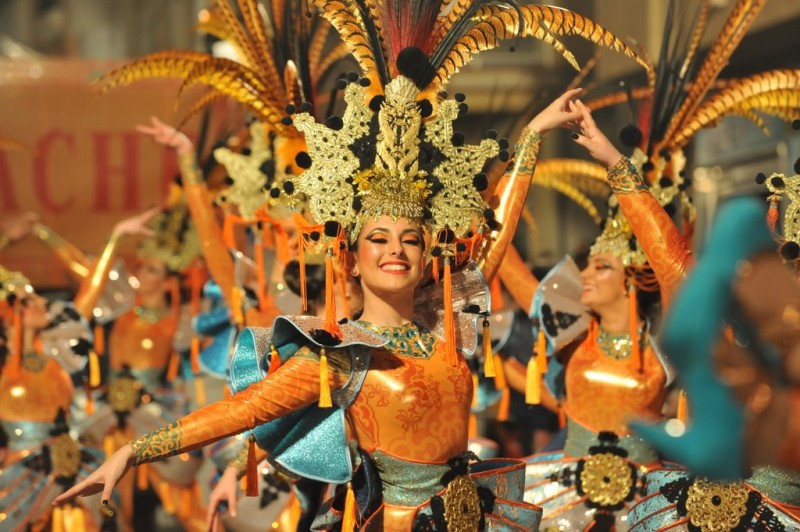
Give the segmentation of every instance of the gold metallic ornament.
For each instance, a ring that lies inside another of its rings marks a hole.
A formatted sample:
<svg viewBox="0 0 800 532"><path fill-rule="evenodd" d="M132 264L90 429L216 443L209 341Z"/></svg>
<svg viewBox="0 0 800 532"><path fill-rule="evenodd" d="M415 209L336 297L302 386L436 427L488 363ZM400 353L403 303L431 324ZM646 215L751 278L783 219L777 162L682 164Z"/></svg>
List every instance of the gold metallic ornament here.
<svg viewBox="0 0 800 532"><path fill-rule="evenodd" d="M460 475L449 483L444 498L444 504L445 510L444 515L448 532L472 532L478 529L482 514L479 497L475 483L468 475Z"/></svg>
<svg viewBox="0 0 800 532"><path fill-rule="evenodd" d="M118 413L126 413L130 412L138 406L141 389L141 384L134 378L127 376L120 376L113 379L109 386L108 397L109 403L114 411Z"/></svg>
<svg viewBox="0 0 800 532"><path fill-rule="evenodd" d="M80 450L76 442L70 437L68 433L63 433L53 438L52 442L49 446L53 469L57 476L64 478L72 478L80 471L81 457Z"/></svg>
<svg viewBox="0 0 800 532"><path fill-rule="evenodd" d="M161 261L172 271L181 272L189 268L193 261L201 256L202 252L199 237L186 204L178 203L162 212L150 222L149 226L155 233L142 241L138 252L141 257L148 258L154 258Z"/></svg>
<svg viewBox="0 0 800 532"><path fill-rule="evenodd" d="M634 480L631 469L628 464L623 458L612 453L599 453L591 456L585 460L580 476L581 485L590 502L600 506L614 506L624 501L630 493Z"/></svg>
<svg viewBox="0 0 800 532"><path fill-rule="evenodd" d="M686 504L687 514L692 525L700 528L702 532L711 532L726 531L734 529L747 511L748 492L742 483L727 484L711 482L697 478L689 488Z"/></svg>
<svg viewBox="0 0 800 532"><path fill-rule="evenodd" d="M22 273L8 270L0 266L0 300L6 300L9 296L14 295L20 297L33 293L33 289L29 281Z"/></svg>

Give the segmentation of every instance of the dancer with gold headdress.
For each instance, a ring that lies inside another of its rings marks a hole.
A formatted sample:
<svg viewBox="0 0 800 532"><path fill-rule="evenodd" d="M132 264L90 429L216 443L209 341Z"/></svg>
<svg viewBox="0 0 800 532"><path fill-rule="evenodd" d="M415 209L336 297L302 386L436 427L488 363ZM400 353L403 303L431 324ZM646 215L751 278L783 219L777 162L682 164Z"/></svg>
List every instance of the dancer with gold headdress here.
<svg viewBox="0 0 800 532"><path fill-rule="evenodd" d="M316 4L341 33L364 69L366 77L353 76L345 90L346 112L319 125L307 112L295 113L290 122L305 135L308 151L298 154L297 163L306 170L289 189L307 196L315 225L298 218L302 246L326 253L327 292L325 317L280 317L271 331L244 329L231 372L235 386L247 387L229 399L207 407L170 426L131 442L88 480L61 498L59 503L79 494L103 491L105 499L130 466L150 462L249 428L278 465L292 473L343 485L337 500L319 519L317 527L411 530L415 523L434 529L536 529L539 509L519 502L524 464L506 459L473 463L465 452L472 380L461 352L474 351L474 316L489 309L480 275L492 279L515 228L543 133L579 117L579 112L566 106L580 91L568 91L530 122L518 143L493 212L479 195L487 181L480 171L486 159L505 151L493 137L471 146L453 130L453 122L466 108L461 100L440 100L438 94L452 73L478 51L496 46L500 39L520 34L538 36L565 52L554 36L573 32L635 55L601 27L566 10L531 5L507 7L481 2L447 5L451 14L439 17L443 3L409 4L359 2L355 5L321 1ZM337 323L333 303L334 263L346 255L364 290L364 309L359 322ZM439 281L425 292L416 288L425 274L426 249L433 255L431 275ZM472 255L479 266L463 265Z"/></svg>

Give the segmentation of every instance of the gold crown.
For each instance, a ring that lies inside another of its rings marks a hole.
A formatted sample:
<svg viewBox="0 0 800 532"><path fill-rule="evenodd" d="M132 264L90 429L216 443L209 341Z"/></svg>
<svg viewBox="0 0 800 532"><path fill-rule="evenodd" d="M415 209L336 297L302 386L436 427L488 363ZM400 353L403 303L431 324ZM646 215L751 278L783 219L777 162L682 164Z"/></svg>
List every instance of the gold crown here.
<svg viewBox="0 0 800 532"><path fill-rule="evenodd" d="M154 234L143 240L139 248L139 253L141 257L155 258L165 263L168 269L174 272L182 272L188 269L194 260L200 257L202 253L200 240L187 206L183 203L179 203L165 210L148 223Z"/></svg>
<svg viewBox="0 0 800 532"><path fill-rule="evenodd" d="M446 227L462 236L477 224L482 226L487 206L474 183L486 160L499 154L499 143L493 139L484 139L478 145L467 145L453 129L453 122L459 115L459 103L454 100L442 100L434 117L426 120L417 101L420 91L410 79L399 75L386 86L384 99L375 113L366 102L368 88L353 82L345 90L346 110L338 127L333 128L318 123L307 112L293 116L294 126L305 134L310 164L297 181L297 191L308 196L310 212L317 222L335 221L343 226L352 240L366 219L387 215L395 219L402 217L425 224L433 235ZM370 126L377 113L377 131Z"/></svg>
<svg viewBox="0 0 800 532"><path fill-rule="evenodd" d="M4 301L13 295L20 297L33 293L33 288L29 281L21 272L11 271L6 269L0 265L0 301Z"/></svg>

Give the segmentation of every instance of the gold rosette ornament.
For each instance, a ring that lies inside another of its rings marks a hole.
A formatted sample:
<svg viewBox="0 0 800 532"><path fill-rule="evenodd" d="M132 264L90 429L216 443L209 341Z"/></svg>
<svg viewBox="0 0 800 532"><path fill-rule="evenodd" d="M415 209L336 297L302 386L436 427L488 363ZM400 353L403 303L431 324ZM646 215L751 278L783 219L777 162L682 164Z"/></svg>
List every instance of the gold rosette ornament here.
<svg viewBox="0 0 800 532"><path fill-rule="evenodd" d="M748 491L742 483L723 484L697 479L688 489L686 504L687 514L692 525L696 526L703 532L729 531L737 527L740 521L747 513Z"/></svg>
<svg viewBox="0 0 800 532"><path fill-rule="evenodd" d="M628 498L634 485L634 480L630 465L621 457L612 453L605 452L590 456L584 461L582 470L579 477L580 485L590 502L601 507L612 507L620 504Z"/></svg>
<svg viewBox="0 0 800 532"><path fill-rule="evenodd" d="M54 437L49 446L53 469L57 476L64 478L72 478L79 472L81 463L81 455L80 450L76 442L70 437L69 433L63 433Z"/></svg>

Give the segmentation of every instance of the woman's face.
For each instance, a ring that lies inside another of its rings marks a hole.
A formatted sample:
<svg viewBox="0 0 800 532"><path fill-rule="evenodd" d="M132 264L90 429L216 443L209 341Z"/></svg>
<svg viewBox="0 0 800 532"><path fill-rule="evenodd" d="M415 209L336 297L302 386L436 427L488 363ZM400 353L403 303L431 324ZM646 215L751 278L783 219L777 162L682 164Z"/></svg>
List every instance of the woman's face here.
<svg viewBox="0 0 800 532"><path fill-rule="evenodd" d="M44 298L34 293L26 296L23 302L22 321L24 326L38 330L44 329L50 323L51 319L47 309L47 300Z"/></svg>
<svg viewBox="0 0 800 532"><path fill-rule="evenodd" d="M609 253L600 253L590 257L587 266L581 273L583 288L580 301L591 309L596 310L615 306L626 299L626 278L623 264L618 258Z"/></svg>
<svg viewBox="0 0 800 532"><path fill-rule="evenodd" d="M353 255L354 269L361 278L364 289L376 294L394 294L414 290L422 277L424 262L424 239L420 226L402 218L394 222L390 216L383 216L375 220L369 220L363 226L357 240L357 248Z"/></svg>
<svg viewBox="0 0 800 532"><path fill-rule="evenodd" d="M165 264L161 261L154 258L149 257L141 259L136 270L136 277L139 282L139 287L138 291L143 295L149 295L167 292L169 287L169 275Z"/></svg>

